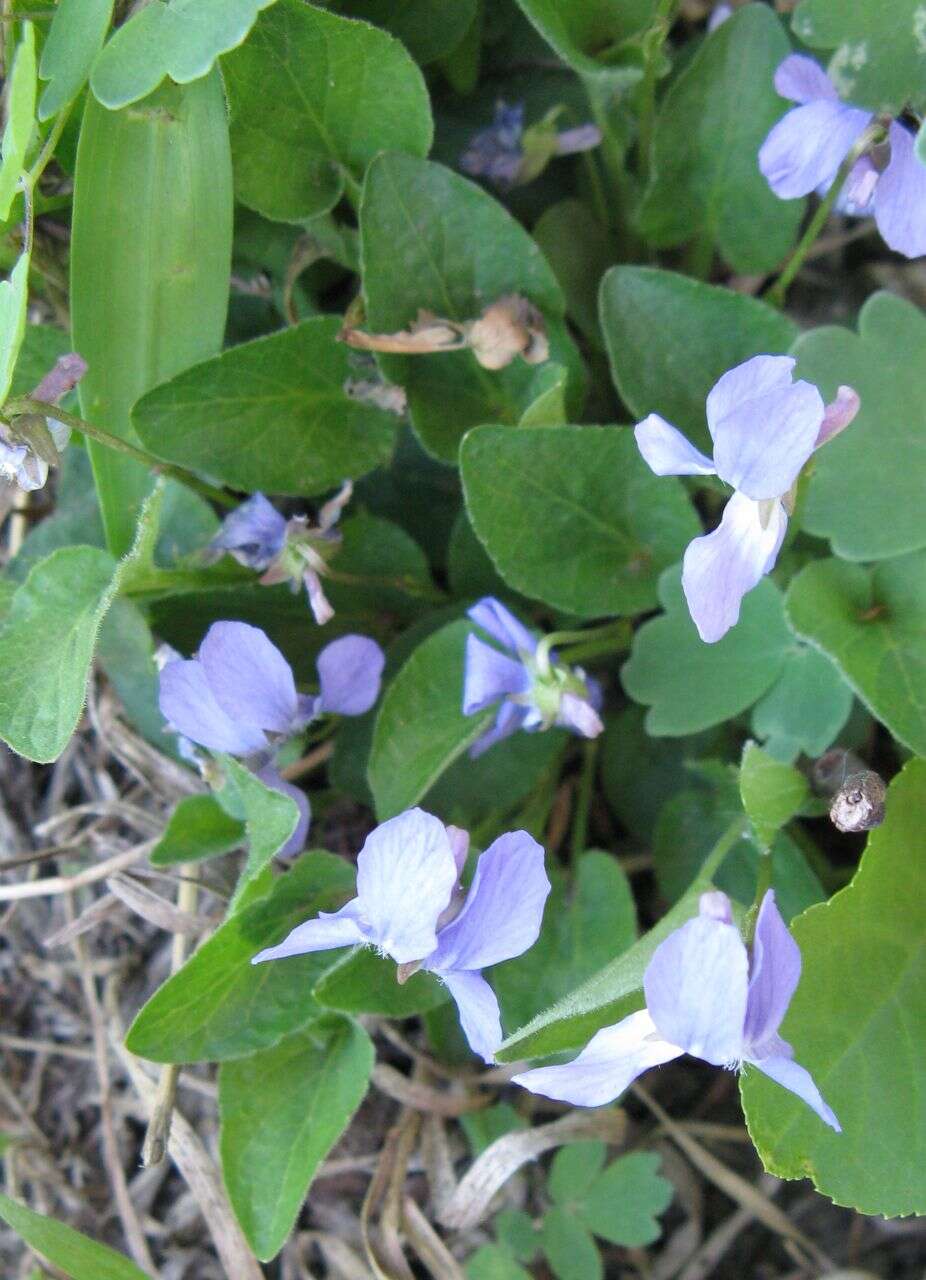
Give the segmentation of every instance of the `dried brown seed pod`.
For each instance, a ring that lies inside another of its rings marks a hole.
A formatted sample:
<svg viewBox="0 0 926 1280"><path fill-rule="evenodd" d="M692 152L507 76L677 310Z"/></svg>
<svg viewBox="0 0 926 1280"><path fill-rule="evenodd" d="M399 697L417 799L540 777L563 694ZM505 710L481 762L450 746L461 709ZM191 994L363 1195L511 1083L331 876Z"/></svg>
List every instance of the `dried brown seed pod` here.
<svg viewBox="0 0 926 1280"><path fill-rule="evenodd" d="M878 774L870 770L851 774L839 789L833 799L830 810L830 818L837 829L843 832L858 832L871 830L883 822L885 814L886 785Z"/></svg>

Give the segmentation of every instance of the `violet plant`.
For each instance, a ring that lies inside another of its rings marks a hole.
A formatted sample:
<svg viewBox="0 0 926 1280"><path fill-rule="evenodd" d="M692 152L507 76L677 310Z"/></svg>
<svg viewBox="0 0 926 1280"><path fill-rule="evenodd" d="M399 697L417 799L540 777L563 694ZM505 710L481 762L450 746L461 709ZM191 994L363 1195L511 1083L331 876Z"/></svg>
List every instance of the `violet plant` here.
<svg viewBox="0 0 926 1280"><path fill-rule="evenodd" d="M861 1215L818 1245L838 1269L856 1269L866 1218L926 1214L926 953L922 833L926 811L926 410L921 258L926 252L926 30L917 0L507 1L252 0L109 4L7 5L0 40L5 110L0 164L0 499L0 739L52 775L17 767L9 808L45 820L0 867L13 956L55 932L29 906L78 891L78 949L98 1062L129 1028L98 1082L113 1214L99 1214L101 1248L0 1194L0 1215L62 1274L184 1274L190 1213L134 1204L133 1168L172 1152L215 1237L200 1268L257 1277L261 1262L331 1245L324 1213L312 1217L312 1180L349 1125L376 1162L368 1199L347 1189L332 1222L362 1221L328 1271L515 1275L542 1253L557 1280L625 1272L628 1249L652 1248L653 1274L679 1270L659 1240L672 1186L657 1175L656 1135L685 1134L700 1079L712 1080L698 1121L744 1128L764 1169ZM513 1151L545 1152L552 1133L571 1143L523 1181L521 1217L485 1229ZM217 1122L185 1129L182 1069L194 1062L218 1092ZM16 970L15 1018L54 984L45 958ZM115 826L112 850L78 794L92 778ZM9 1184L51 1204L12 1144ZM638 1150L614 1158L627 1092ZM107 1100L138 1087L131 1128ZM11 1028L3 1053L18 1054L30 1026ZM553 1120L544 1097L580 1110ZM143 814L138 848L124 833Z"/></svg>

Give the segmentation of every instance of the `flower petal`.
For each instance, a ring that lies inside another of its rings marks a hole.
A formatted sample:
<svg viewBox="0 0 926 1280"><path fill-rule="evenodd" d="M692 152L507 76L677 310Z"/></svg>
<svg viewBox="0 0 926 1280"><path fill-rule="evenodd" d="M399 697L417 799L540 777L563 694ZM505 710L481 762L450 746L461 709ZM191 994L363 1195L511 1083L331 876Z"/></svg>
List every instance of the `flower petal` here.
<svg viewBox="0 0 926 1280"><path fill-rule="evenodd" d="M261 629L239 622L217 622L210 627L200 647L199 659L217 703L226 713L237 721L266 730L285 733L290 731L297 712L297 697L292 671L284 656Z"/></svg>
<svg viewBox="0 0 926 1280"><path fill-rule="evenodd" d="M248 755L266 748L268 740L262 730L229 717L217 703L200 663L194 660L169 661L161 671L159 679L159 703L162 714L176 732L210 750L225 752L235 755Z"/></svg>
<svg viewBox="0 0 926 1280"><path fill-rule="evenodd" d="M758 1058L776 1035L798 984L801 972L801 958L800 951L778 910L773 890L769 890L763 898L756 922L744 1030L748 1058Z"/></svg>
<svg viewBox="0 0 926 1280"><path fill-rule="evenodd" d="M536 647L536 639L526 627L500 602L492 597L484 597L467 611L468 617L506 648L514 652L520 651L532 654Z"/></svg>
<svg viewBox="0 0 926 1280"><path fill-rule="evenodd" d="M777 389L786 388L792 385L792 374L796 361L793 357L758 355L734 367L721 376L708 394L706 401L706 417L712 439L714 439L718 423L735 411L745 402L764 396Z"/></svg>
<svg viewBox="0 0 926 1280"><path fill-rule="evenodd" d="M873 215L875 206L874 197L881 174L879 170L868 155L863 155L853 165L838 196L834 207L836 212L852 217L861 218ZM829 183L819 189L819 194L825 195L829 188Z"/></svg>
<svg viewBox="0 0 926 1280"><path fill-rule="evenodd" d="M353 484L352 480L346 480L342 485L339 491L320 508L318 515L318 529L323 533L329 532L337 523L344 508L351 500L353 493Z"/></svg>
<svg viewBox="0 0 926 1280"><path fill-rule="evenodd" d="M743 1055L743 1030L748 990L748 960L745 946L736 927L707 916L698 916L671 933L656 949L644 974L644 986L647 1008L660 1035L671 1044L714 1065L724 1065L740 1061Z"/></svg>
<svg viewBox="0 0 926 1280"><path fill-rule="evenodd" d="M819 448L851 424L861 407L859 395L852 387L841 385L837 389L836 399L826 406L823 420L814 447Z"/></svg>
<svg viewBox="0 0 926 1280"><path fill-rule="evenodd" d="M837 90L827 74L814 59L800 54L792 54L785 58L776 70L774 78L774 87L779 96L802 104L818 100L839 101Z"/></svg>
<svg viewBox="0 0 926 1280"><path fill-rule="evenodd" d="M291 837L279 851L278 857L291 857L301 852L305 846L311 819L311 809L308 796L303 790L283 778L275 765L269 764L258 770L256 776L267 786L287 796L295 802L299 815L296 826Z"/></svg>
<svg viewBox="0 0 926 1280"><path fill-rule="evenodd" d="M604 724L591 702L572 693L566 692L561 697L559 710L556 720L557 725L568 728L580 736L587 738L594 738L604 731Z"/></svg>
<svg viewBox="0 0 926 1280"><path fill-rule="evenodd" d="M505 701L500 708L494 725L474 741L468 752L470 759L476 759L497 743L523 728L528 714L528 708Z"/></svg>
<svg viewBox="0 0 926 1280"><path fill-rule="evenodd" d="M913 134L903 126L894 122L889 127L890 161L877 183L874 196L875 218L882 237L889 247L911 259L926 254L926 166L916 157Z"/></svg>
<svg viewBox="0 0 926 1280"><path fill-rule="evenodd" d="M715 470L712 460L696 449L679 430L657 414L653 413L635 426L634 433L637 445L644 460L654 473L661 476L690 474L713 475Z"/></svg>
<svg viewBox="0 0 926 1280"><path fill-rule="evenodd" d="M209 552L216 555L224 551L231 553L240 563L256 570L264 570L283 548L286 538L286 520L261 493L256 493L225 517L219 532L209 545Z"/></svg>
<svg viewBox="0 0 926 1280"><path fill-rule="evenodd" d="M825 408L819 389L803 380L744 398L713 420L714 456L717 474L726 482L756 501L778 498L789 490L814 448L824 418Z"/></svg>
<svg viewBox="0 0 926 1280"><path fill-rule="evenodd" d="M457 876L453 850L444 825L435 817L415 807L383 823L368 836L358 858L357 895L366 925L367 938L399 963L408 963L431 955L437 947L436 927L439 916L449 902Z"/></svg>
<svg viewBox="0 0 926 1280"><path fill-rule="evenodd" d="M802 1099L824 1122L838 1133L843 1131L833 1111L826 1103L808 1071L790 1058L785 1056L770 1056L760 1060L753 1060L753 1064L767 1076Z"/></svg>
<svg viewBox="0 0 926 1280"><path fill-rule="evenodd" d="M531 686L530 676L521 662L502 653L493 646L487 644L471 633L467 638L465 657L463 701L462 708L464 715L471 715L484 709L507 695L526 692Z"/></svg>
<svg viewBox="0 0 926 1280"><path fill-rule="evenodd" d="M305 922L294 928L280 944L261 951L252 958L251 964L324 950L365 943L367 939L358 921L358 900L354 899L335 913L320 913L317 918Z"/></svg>
<svg viewBox="0 0 926 1280"><path fill-rule="evenodd" d="M718 641L739 619L741 600L773 566L787 527L787 516L781 503L774 502L767 526L763 529L759 504L736 492L727 504L719 527L710 534L693 540L684 555L682 583L691 616L703 641L710 643Z"/></svg>
<svg viewBox="0 0 926 1280"><path fill-rule="evenodd" d="M362 715L374 705L378 696L385 657L380 645L368 637L357 635L345 635L325 646L318 655L317 666L320 682L320 696L316 712L331 712L353 716Z"/></svg>
<svg viewBox="0 0 926 1280"><path fill-rule="evenodd" d="M460 914L439 933L437 950L427 958L427 967L435 971L482 969L521 954L533 945L539 935L545 903L551 887L544 868L544 850L526 831L518 831L500 836L480 856L472 883Z"/></svg>
<svg viewBox="0 0 926 1280"><path fill-rule="evenodd" d="M494 1061L494 1054L503 1040L498 1002L490 985L478 972L450 971L442 972L440 976L457 1005L462 1029L472 1050L488 1063Z"/></svg>
<svg viewBox="0 0 926 1280"><path fill-rule="evenodd" d="M579 1106L598 1106L611 1102L623 1093L633 1080L649 1068L669 1061L681 1055L683 1050L666 1042L658 1033L648 1012L642 1010L630 1015L617 1024L597 1032L577 1058L567 1064L532 1069L512 1077L513 1082L535 1093Z"/></svg>
<svg viewBox="0 0 926 1280"><path fill-rule="evenodd" d="M303 580L312 614L318 626L324 625L334 617L335 612L326 596L321 578L314 569L306 569L303 574Z"/></svg>
<svg viewBox="0 0 926 1280"><path fill-rule="evenodd" d="M774 193L783 199L793 199L806 195L822 186L828 188L853 145L871 121L871 113L834 101L818 99L790 110L769 132L758 153L758 166Z"/></svg>

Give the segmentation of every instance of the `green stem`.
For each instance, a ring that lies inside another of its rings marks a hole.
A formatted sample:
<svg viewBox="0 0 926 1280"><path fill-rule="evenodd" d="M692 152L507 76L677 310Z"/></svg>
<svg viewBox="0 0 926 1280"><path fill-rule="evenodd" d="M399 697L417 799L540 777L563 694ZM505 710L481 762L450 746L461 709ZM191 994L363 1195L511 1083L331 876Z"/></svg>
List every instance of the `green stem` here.
<svg viewBox="0 0 926 1280"><path fill-rule="evenodd" d="M867 128L842 163L831 186L817 208L797 246L776 280L764 293L764 300L775 306L783 306L787 290L803 264L809 252L823 229L853 167L861 155L884 137L884 126L878 122Z"/></svg>
<svg viewBox="0 0 926 1280"><path fill-rule="evenodd" d="M709 852L699 872L699 879L712 880L717 871L732 848L745 835L747 828L747 821L745 816L739 816L730 825L720 837Z"/></svg>
<svg viewBox="0 0 926 1280"><path fill-rule="evenodd" d="M593 642L598 645L607 640L608 646L606 652L617 651L612 648L615 640L619 639L624 648L628 642L629 624L626 619L619 619L612 622L583 630L552 632L543 637L538 643L535 655L535 659L542 674L549 675L551 649L565 645L581 645L584 649Z"/></svg>
<svg viewBox="0 0 926 1280"><path fill-rule="evenodd" d="M576 803L571 836L571 855L573 863L587 847L588 825L599 743L599 739L590 739L583 744L583 762L576 797Z"/></svg>
<svg viewBox="0 0 926 1280"><path fill-rule="evenodd" d="M671 27L676 0L659 0L652 26L646 36L647 57L640 89L640 105L638 129L638 167L641 178L646 182L651 174L655 115L656 84L662 49Z"/></svg>
<svg viewBox="0 0 926 1280"><path fill-rule="evenodd" d="M560 660L569 665L585 662L594 659L624 653L630 648L632 637L632 629L628 621L625 632L614 635L610 640L606 638L599 641L567 647L559 651Z"/></svg>
<svg viewBox="0 0 926 1280"><path fill-rule="evenodd" d="M22 177L21 181L31 188L35 187L53 156L68 120L73 104L68 104L56 117L50 129L40 153L35 163Z"/></svg>
<svg viewBox="0 0 926 1280"><path fill-rule="evenodd" d="M3 408L3 416L9 418L31 414L54 418L89 438L135 459L147 467L154 473L176 480L205 498L227 508L238 506L238 500L224 490L204 482L185 469L174 464L168 463L89 422L60 408L56 405L26 397L10 399Z"/></svg>
<svg viewBox="0 0 926 1280"><path fill-rule="evenodd" d="M423 599L437 605L447 604L447 595L432 583L427 583L409 576L384 577L373 575L361 575L337 570L329 567L325 574L331 581L353 586L371 587L396 589L408 595Z"/></svg>
<svg viewBox="0 0 926 1280"><path fill-rule="evenodd" d="M753 902L746 915L745 927L746 941L751 942L754 936L756 922L760 906L765 895L772 886L773 876L773 855L770 847L766 852L760 854L757 872L757 881L755 897Z"/></svg>

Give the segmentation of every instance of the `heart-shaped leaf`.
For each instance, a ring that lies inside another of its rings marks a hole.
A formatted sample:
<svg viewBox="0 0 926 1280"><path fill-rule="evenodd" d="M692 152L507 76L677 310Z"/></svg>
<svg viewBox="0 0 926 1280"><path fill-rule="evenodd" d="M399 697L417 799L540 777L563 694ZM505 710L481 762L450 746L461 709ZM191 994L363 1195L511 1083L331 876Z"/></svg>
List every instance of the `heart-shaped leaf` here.
<svg viewBox="0 0 926 1280"><path fill-rule="evenodd" d="M890 1217L926 1213L926 1064L918 1035L926 1017L926 869L920 856L926 822L926 761L912 760L888 789L885 824L870 834L862 863L850 886L826 903L812 908L793 923L793 934L803 957L803 975L780 1032L794 1048L796 1060L810 1072L843 1128L840 1135L821 1123L802 1101L750 1068L741 1085L749 1130L767 1168L781 1178L811 1178L823 1195L863 1213Z"/></svg>
<svg viewBox="0 0 926 1280"><path fill-rule="evenodd" d="M505 581L517 591L582 617L637 613L655 605L658 574L678 560L688 542L700 532L700 524L680 484L655 476L643 462L630 430L613 427L552 427L534 431L516 431L486 425L468 433L461 450L461 465L467 508L473 527Z"/></svg>
<svg viewBox="0 0 926 1280"><path fill-rule="evenodd" d="M859 697L899 740L918 753L926 754L926 603L922 588L926 566L926 551L883 562L870 570L833 559L813 562L793 580L787 596L787 615L795 631L832 658Z"/></svg>

